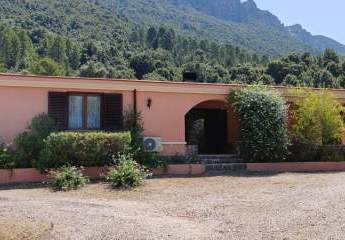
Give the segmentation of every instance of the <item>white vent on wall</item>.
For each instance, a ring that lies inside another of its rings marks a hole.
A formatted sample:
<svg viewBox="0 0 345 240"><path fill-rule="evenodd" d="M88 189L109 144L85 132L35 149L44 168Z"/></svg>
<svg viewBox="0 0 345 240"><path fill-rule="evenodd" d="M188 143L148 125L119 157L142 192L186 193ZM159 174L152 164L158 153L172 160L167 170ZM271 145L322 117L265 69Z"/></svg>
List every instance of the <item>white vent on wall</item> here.
<svg viewBox="0 0 345 240"><path fill-rule="evenodd" d="M159 137L144 137L144 143L146 150L150 151L151 152L161 152L163 150L162 139Z"/></svg>

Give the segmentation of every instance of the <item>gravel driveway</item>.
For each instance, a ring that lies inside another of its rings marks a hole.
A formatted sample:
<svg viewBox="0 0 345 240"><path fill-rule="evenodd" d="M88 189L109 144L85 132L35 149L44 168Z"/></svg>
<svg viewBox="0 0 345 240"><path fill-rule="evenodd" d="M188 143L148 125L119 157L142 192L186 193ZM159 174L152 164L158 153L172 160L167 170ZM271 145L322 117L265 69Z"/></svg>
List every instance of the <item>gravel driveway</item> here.
<svg viewBox="0 0 345 240"><path fill-rule="evenodd" d="M319 173L315 174L240 175L232 176L212 176L200 178L173 178L148 180L144 186L131 191L112 191L102 184L91 184L81 190L64 193L56 193L44 188L0 189L0 239L93 239L251 239L319 239L345 239L345 173Z"/></svg>

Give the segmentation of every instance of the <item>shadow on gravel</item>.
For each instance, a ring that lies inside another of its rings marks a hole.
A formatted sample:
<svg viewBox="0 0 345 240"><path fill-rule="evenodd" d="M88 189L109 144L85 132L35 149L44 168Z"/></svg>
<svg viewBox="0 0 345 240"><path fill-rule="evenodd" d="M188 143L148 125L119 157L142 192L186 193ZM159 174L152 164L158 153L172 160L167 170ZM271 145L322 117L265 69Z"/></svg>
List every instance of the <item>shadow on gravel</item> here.
<svg viewBox="0 0 345 240"><path fill-rule="evenodd" d="M221 176L241 177L268 177L278 175L282 173L274 172L261 172L255 173L242 170L240 171L236 171L220 172L222 171L214 172L206 172L205 174L201 175L193 175L195 176L187 175L183 175L185 176L179 175L169 175L155 176L151 178L153 179L172 178L197 178Z"/></svg>
<svg viewBox="0 0 345 240"><path fill-rule="evenodd" d="M205 177L222 176L241 177L247 178L254 177L270 177L288 173L291 174L303 174L303 175L307 174L311 175L320 174L331 174L340 173L344 171L316 171L312 172L304 171L292 172L294 171L288 172L251 172L244 170L241 171L228 172L220 173L204 173L206 174L202 176Z"/></svg>
<svg viewBox="0 0 345 240"><path fill-rule="evenodd" d="M302 172L304 171L296 172L251 172L244 170L240 170L242 171L216 172L208 172L202 175L197 175L193 176L187 175L183 176L169 175L159 176L153 177L153 179L170 178L203 178L221 176L225 176L243 178L254 178L262 177L262 178L275 176L288 173L293 174L298 174L296 175L303 174L308 174L312 175L319 174L331 174L340 173L340 171L325 171L307 172L309 171Z"/></svg>
<svg viewBox="0 0 345 240"><path fill-rule="evenodd" d="M197 175L193 176L187 175L183 176L179 175L169 175L155 176L147 180L154 179L158 179L177 178L175 179L182 178L204 178L221 176L225 176L243 178L258 178L262 177L262 178L275 176L288 173L293 174L307 174L311 175L322 174L334 174L343 172L341 171L327 171L305 172L251 172L244 170L239 171L219 172L208 172L202 175ZM28 183L6 184L0 184L0 191L4 190L25 189L33 189L48 188L49 186L47 182L42 183ZM95 180L91 180L89 184L101 183L105 181L98 179Z"/></svg>
<svg viewBox="0 0 345 240"><path fill-rule="evenodd" d="M22 183L4 184L0 184L0 191L4 190L23 189L36 189L49 188L49 186L48 182L39 182L37 183ZM94 184L104 182L102 179L91 179L89 184Z"/></svg>

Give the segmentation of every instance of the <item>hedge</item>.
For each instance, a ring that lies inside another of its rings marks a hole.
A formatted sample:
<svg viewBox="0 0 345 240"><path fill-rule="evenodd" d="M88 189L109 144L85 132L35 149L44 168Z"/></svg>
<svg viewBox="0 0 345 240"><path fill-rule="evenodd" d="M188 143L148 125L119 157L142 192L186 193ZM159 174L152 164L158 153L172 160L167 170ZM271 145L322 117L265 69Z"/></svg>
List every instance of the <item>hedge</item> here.
<svg viewBox="0 0 345 240"><path fill-rule="evenodd" d="M290 149L290 156L288 160L290 162L345 162L345 145L323 145L319 146L311 144L304 144L298 143L300 144L293 144Z"/></svg>
<svg viewBox="0 0 345 240"><path fill-rule="evenodd" d="M243 89L234 91L229 94L228 103L234 107L235 113L240 125L240 154L247 162L253 162L282 161L286 159L288 152L289 140L287 128L287 122L288 118L287 109L287 105L283 98L275 91L257 87L250 87Z"/></svg>
<svg viewBox="0 0 345 240"><path fill-rule="evenodd" d="M40 169L55 168L61 167L68 164L72 166L79 167L102 166L111 164L113 156L127 149L131 141L130 133L126 132L109 133L103 132L59 132L57 133L53 133L47 137L44 143L44 148L41 153L40 159L35 167Z"/></svg>
<svg viewBox="0 0 345 240"><path fill-rule="evenodd" d="M320 146L319 149L316 161L335 162L340 162L345 161L345 145L322 145L324 146Z"/></svg>

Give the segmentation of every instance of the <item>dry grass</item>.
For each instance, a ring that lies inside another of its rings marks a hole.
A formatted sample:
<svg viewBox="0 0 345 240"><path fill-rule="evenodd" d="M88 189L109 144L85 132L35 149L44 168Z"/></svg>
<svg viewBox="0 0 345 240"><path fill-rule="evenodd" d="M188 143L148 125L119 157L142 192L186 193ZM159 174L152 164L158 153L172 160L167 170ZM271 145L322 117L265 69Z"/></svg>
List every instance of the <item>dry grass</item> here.
<svg viewBox="0 0 345 240"><path fill-rule="evenodd" d="M147 180L145 185L131 191L115 191L100 183L90 185L78 191L56 193L45 188L25 189L3 189L0 193L0 239L141 239L287 239L345 239L345 173L320 173L316 174L285 174L256 176L251 175L221 176L194 178L172 178ZM8 229L14 229L14 234L9 234Z"/></svg>
<svg viewBox="0 0 345 240"><path fill-rule="evenodd" d="M22 219L0 218L0 240L37 240L47 238L48 234L52 227L47 224L41 223L39 222Z"/></svg>

